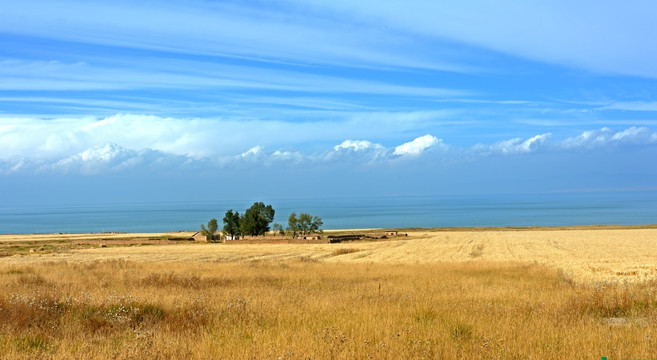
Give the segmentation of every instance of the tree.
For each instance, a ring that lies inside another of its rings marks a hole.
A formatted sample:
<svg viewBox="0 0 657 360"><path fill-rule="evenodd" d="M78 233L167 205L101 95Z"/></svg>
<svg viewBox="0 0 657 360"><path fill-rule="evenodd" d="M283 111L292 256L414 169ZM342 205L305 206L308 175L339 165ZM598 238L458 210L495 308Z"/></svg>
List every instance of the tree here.
<svg viewBox="0 0 657 360"><path fill-rule="evenodd" d="M317 216L314 216L312 219L309 229L309 232L312 233L317 232L322 233L321 226L323 226L323 222L321 218Z"/></svg>
<svg viewBox="0 0 657 360"><path fill-rule="evenodd" d="M307 231L309 230L312 219L312 218L309 214L305 213L300 213L298 219L298 227L301 233L301 235L306 235Z"/></svg>
<svg viewBox="0 0 657 360"><path fill-rule="evenodd" d="M226 213L223 219L223 232L230 235L233 240L235 239L235 236L240 234L240 216L238 212L235 212L231 209L226 212Z"/></svg>
<svg viewBox="0 0 657 360"><path fill-rule="evenodd" d="M297 222L298 226L298 230L304 235L310 234L316 232L321 232L320 228L323 224L322 219L316 216L312 216L306 213L300 213Z"/></svg>
<svg viewBox="0 0 657 360"><path fill-rule="evenodd" d="M296 239L297 234L299 231L299 226L298 221L296 217L296 213L294 212L292 213L291 213L288 219L288 232L292 232L292 237Z"/></svg>
<svg viewBox="0 0 657 360"><path fill-rule="evenodd" d="M218 227L217 219L213 218L208 222L207 229L203 224L199 225L201 226L201 234L206 236L207 240L210 241L214 242L217 237L218 237L216 234Z"/></svg>
<svg viewBox="0 0 657 360"><path fill-rule="evenodd" d="M243 234L252 236L263 235L270 230L270 225L274 218L275 211L271 205L266 205L261 202L255 202L244 214L240 219L240 227Z"/></svg>
<svg viewBox="0 0 657 360"><path fill-rule="evenodd" d="M316 216L312 216L306 213L300 213L298 219L294 211L290 216L288 220L288 231L291 231L293 233L293 237L296 237L298 232L302 235L310 234L316 232L321 232L320 228L323 224L322 219Z"/></svg>

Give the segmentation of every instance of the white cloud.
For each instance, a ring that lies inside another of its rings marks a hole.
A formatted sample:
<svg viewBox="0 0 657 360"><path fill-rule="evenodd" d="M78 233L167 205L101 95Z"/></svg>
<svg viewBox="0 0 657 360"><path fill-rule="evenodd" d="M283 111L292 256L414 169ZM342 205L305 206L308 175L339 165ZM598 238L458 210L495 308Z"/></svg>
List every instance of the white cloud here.
<svg viewBox="0 0 657 360"><path fill-rule="evenodd" d="M263 149L263 147L259 145L257 145L244 152L240 155L242 158L255 157L256 157L262 153Z"/></svg>
<svg viewBox="0 0 657 360"><path fill-rule="evenodd" d="M376 144L366 140L344 140L341 144L334 146L334 151L348 150L359 151L370 149L383 149L383 146L379 144Z"/></svg>
<svg viewBox="0 0 657 360"><path fill-rule="evenodd" d="M651 132L648 128L644 127L631 127L627 129L616 133L611 137L612 141L621 143L638 144L648 144L657 142L657 132Z"/></svg>
<svg viewBox="0 0 657 360"><path fill-rule="evenodd" d="M394 155L407 156L415 156L421 154L425 150L430 147L436 144L441 144L442 146L442 141L431 135L429 134L417 138L409 142L403 144L396 147L393 153Z"/></svg>
<svg viewBox="0 0 657 360"><path fill-rule="evenodd" d="M93 173L115 167L130 161L138 156L137 152L128 150L114 144L108 144L103 146L87 149L79 153L56 162L53 167L56 169L63 169L65 170L78 169L85 173Z"/></svg>
<svg viewBox="0 0 657 360"><path fill-rule="evenodd" d="M108 143L101 146L86 149L78 153L60 160L50 165L41 166L34 164L40 171L47 170L70 172L79 172L85 174L91 174L128 169L133 169L137 167L161 167L165 165L179 167L185 164L190 159L147 149L136 150L124 148L115 144Z"/></svg>
<svg viewBox="0 0 657 360"><path fill-rule="evenodd" d="M220 163L224 166L231 166L247 161L253 163L257 163L269 165L276 162L284 162L299 163L304 161L305 157L301 152L292 150L277 150L272 153L266 152L264 147L260 145L257 145L240 154L239 156L232 156L224 157Z"/></svg>
<svg viewBox="0 0 657 360"><path fill-rule="evenodd" d="M585 131L581 134L577 136L568 138L559 144L564 149L587 148L593 148L605 146L626 145L648 145L657 143L657 132L653 132L649 129L645 127L633 127L620 131L614 131L609 128L605 127L598 130Z"/></svg>
<svg viewBox="0 0 657 360"><path fill-rule="evenodd" d="M550 133L537 135L527 139L517 138L498 142L491 145L479 145L475 146L475 149L483 153L520 154L533 152L546 143L551 137Z"/></svg>
<svg viewBox="0 0 657 360"><path fill-rule="evenodd" d="M25 160L22 159L17 162L13 164L9 167L9 173L13 173L19 171L25 164Z"/></svg>
<svg viewBox="0 0 657 360"><path fill-rule="evenodd" d="M585 131L581 134L575 137L569 138L563 141L561 145L565 148L590 147L601 145L605 144L611 136L612 131L608 128L604 128L597 130Z"/></svg>
<svg viewBox="0 0 657 360"><path fill-rule="evenodd" d="M276 150L275 152L271 154L270 158L274 160L288 161L297 162L301 162L304 158L302 154L300 152L296 151L286 151Z"/></svg>
<svg viewBox="0 0 657 360"><path fill-rule="evenodd" d="M440 139L428 134L398 146L388 147L370 140L344 140L335 145L324 145L331 139L347 133L363 134L370 133L374 139L384 138L389 131L381 131L375 127L363 126L376 116L351 122L289 123L277 121L167 118L138 115L117 115L101 119L89 118L30 119L0 118L0 173L8 175L40 170L91 173L139 168L148 169L211 167L233 167L243 163L252 166L269 166L277 161L291 164L310 163L340 163L350 166L398 161L425 153L432 148L444 149L440 158L458 161L464 157L523 154L539 151L557 151L575 149L590 149L606 146L654 146L657 142L657 133L646 127L632 127L622 130L601 129L588 131L561 141L553 141L549 133L536 135L528 138L515 138L488 144L478 144L466 150L457 146L449 147ZM415 121L399 125L390 118L382 123L408 131L407 126L417 126ZM290 138L290 133L303 140L296 143ZM272 152L265 150L272 147L280 149Z"/></svg>
<svg viewBox="0 0 657 360"><path fill-rule="evenodd" d="M312 154L309 158L315 161L326 162L336 161L343 162L350 162L360 164L369 164L387 159L390 152L387 148L380 144L365 140L352 140L348 139L337 145L333 146L332 151L323 151L319 153Z"/></svg>
<svg viewBox="0 0 657 360"><path fill-rule="evenodd" d="M86 150L76 156L80 161L85 162L94 162L92 161L108 162L127 151L113 144L107 144L104 146L99 148L89 149Z"/></svg>
<svg viewBox="0 0 657 360"><path fill-rule="evenodd" d="M0 118L0 159L15 160L21 158L50 161L65 158L91 148L101 147L109 143L128 149L151 149L165 153L200 158L215 156L225 156L248 151L249 147L253 147L252 138L258 138L272 145L284 133L290 133L295 128L294 124L288 124L272 121L245 120L213 118L180 118L130 114L120 114L99 119L92 117L44 119L38 118ZM295 129L300 132L316 130L298 124Z"/></svg>
<svg viewBox="0 0 657 360"><path fill-rule="evenodd" d="M434 119L444 117L443 113L423 112L377 112L344 114L322 113L332 120L318 119L311 121L301 121L261 120L253 117L207 118L187 118L132 114L118 114L102 118L90 117L63 117L49 118L27 117L0 117L0 159L16 161L21 158L50 161L62 159L91 148L95 148L110 143L128 149L151 149L165 153L191 157L199 159L238 155L246 152L256 145L266 148L281 148L303 146L312 143L342 140L348 137L388 137L392 134L426 128ZM337 146L362 150L369 146L368 150L381 150L381 145L357 140L349 140Z"/></svg>

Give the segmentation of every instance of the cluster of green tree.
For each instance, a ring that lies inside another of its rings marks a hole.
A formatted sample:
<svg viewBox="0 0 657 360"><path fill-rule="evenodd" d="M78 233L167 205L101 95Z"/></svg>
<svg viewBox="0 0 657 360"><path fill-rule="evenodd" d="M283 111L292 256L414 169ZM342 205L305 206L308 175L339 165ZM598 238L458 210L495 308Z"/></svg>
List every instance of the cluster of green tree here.
<svg viewBox="0 0 657 360"><path fill-rule="evenodd" d="M323 224L322 219L316 216L312 216L306 213L300 213L297 219L297 214L293 212L290 216L288 220L288 227L287 231L292 233L292 236L295 237L298 235L306 235L317 232L321 232L320 228Z"/></svg>
<svg viewBox="0 0 657 360"><path fill-rule="evenodd" d="M255 202L241 217L239 213L231 209L227 211L223 220L224 225L223 230L225 234L230 235L233 239L237 236L247 235L252 236L265 235L270 229L270 224L273 222L275 211L271 205L266 205L262 202Z"/></svg>
<svg viewBox="0 0 657 360"><path fill-rule="evenodd" d="M223 233L233 239L237 237L246 235L251 236L265 235L270 229L270 225L273 221L275 212L271 205L266 205L261 202L256 202L242 215L232 209L228 210L223 219ZM280 224L273 224L273 228L274 232L283 235L290 232L294 238L299 235L307 235L316 232L321 232L320 228L323 224L322 219L316 216L312 216L306 213L300 213L297 219L296 213L292 213L288 220L288 228L284 229ZM201 225L201 233L207 237L208 241L215 241L219 239L219 235L217 234L218 226L217 220L213 218L209 222L207 226Z"/></svg>

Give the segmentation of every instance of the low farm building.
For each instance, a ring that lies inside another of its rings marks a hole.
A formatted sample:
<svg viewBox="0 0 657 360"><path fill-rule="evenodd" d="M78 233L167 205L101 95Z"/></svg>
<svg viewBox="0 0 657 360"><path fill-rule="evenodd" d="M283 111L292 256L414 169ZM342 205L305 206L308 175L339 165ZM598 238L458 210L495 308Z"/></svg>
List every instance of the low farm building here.
<svg viewBox="0 0 657 360"><path fill-rule="evenodd" d="M207 241L207 236L204 235L199 232L197 232L193 234L191 238L192 239L195 241Z"/></svg>
<svg viewBox="0 0 657 360"><path fill-rule="evenodd" d="M398 235L398 231L390 230L389 230L385 232L385 236L396 236Z"/></svg>
<svg viewBox="0 0 657 360"><path fill-rule="evenodd" d="M192 235L191 239L195 240L193 241L207 242L208 240L206 235L204 235L199 231ZM221 234L217 232L216 234L215 232L215 238L218 239L219 239Z"/></svg>

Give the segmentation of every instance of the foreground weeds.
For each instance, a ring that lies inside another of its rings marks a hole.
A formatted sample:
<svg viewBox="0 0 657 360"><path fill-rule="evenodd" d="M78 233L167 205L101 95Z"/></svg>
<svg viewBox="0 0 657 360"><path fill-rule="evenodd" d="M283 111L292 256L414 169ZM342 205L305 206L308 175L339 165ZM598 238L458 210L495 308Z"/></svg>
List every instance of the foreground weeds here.
<svg viewBox="0 0 657 360"><path fill-rule="evenodd" d="M487 359L546 359L657 358L657 283L579 285L567 279L566 275L538 265L477 262L422 265L342 264L298 260L287 262L230 263L184 263L166 264L113 261L87 264L50 264L0 269L0 358L102 359L163 358L347 359L452 358Z"/></svg>

